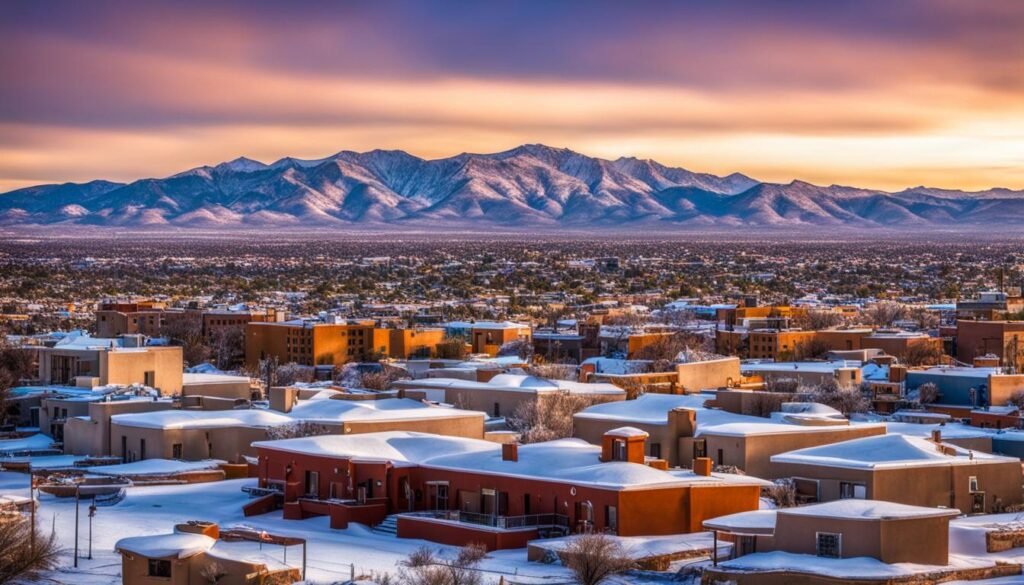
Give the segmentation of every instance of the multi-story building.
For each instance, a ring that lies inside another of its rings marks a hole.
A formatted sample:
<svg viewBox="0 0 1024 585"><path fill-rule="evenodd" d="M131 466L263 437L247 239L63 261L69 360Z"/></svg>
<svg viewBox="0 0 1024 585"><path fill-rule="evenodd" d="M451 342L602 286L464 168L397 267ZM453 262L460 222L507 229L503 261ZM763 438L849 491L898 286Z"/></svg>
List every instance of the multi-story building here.
<svg viewBox="0 0 1024 585"><path fill-rule="evenodd" d="M39 377L42 384L93 386L140 384L158 389L163 395L181 394L183 380L183 362L181 347L145 346L143 337L130 335L113 339L94 338L86 335L68 336L53 347L39 347Z"/></svg>
<svg viewBox="0 0 1024 585"><path fill-rule="evenodd" d="M245 327L245 362L251 367L256 367L262 359L275 358L281 363L293 363L310 366L325 365L338 365L367 358L375 352L375 329L373 321L351 321L332 323L302 320L279 322L250 322Z"/></svg>
<svg viewBox="0 0 1024 585"><path fill-rule="evenodd" d="M957 324L956 345L956 354L959 361L971 364L975 358L991 355L998 359L998 365L1019 370L1024 366L1024 321L989 321L959 320Z"/></svg>
<svg viewBox="0 0 1024 585"><path fill-rule="evenodd" d="M471 345L473 353L484 354L495 356L504 344L514 341L530 341L532 336L531 326L512 322L493 322L482 321L478 322L449 322L445 326L448 337L463 338Z"/></svg>
<svg viewBox="0 0 1024 585"><path fill-rule="evenodd" d="M404 432L367 433L360 436L332 435L256 443L260 493L281 494L286 519L328 515L333 528L347 528L349 521L375 525L396 512L398 537L420 538L457 546L477 541L489 549L518 548L542 534L601 531L622 536L667 535L700 531L704 520L723 514L757 509L760 487L767 482L742 475L712 473L711 461L699 460L693 470L667 470L663 464L646 463L644 446L648 434L630 427L609 430L600 446L572 438L519 446L471 439ZM275 494L247 505L246 514L271 511Z"/></svg>

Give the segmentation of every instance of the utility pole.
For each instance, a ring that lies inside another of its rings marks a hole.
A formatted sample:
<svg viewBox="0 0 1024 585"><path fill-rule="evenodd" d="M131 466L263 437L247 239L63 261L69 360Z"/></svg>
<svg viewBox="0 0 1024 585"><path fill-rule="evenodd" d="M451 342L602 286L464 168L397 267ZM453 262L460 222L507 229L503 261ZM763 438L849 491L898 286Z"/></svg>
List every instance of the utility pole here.
<svg viewBox="0 0 1024 585"><path fill-rule="evenodd" d="M74 555L74 567L78 568L79 546L79 511L80 489L80 485L76 483L76 488L75 495L76 499L75 516L75 532Z"/></svg>
<svg viewBox="0 0 1024 585"><path fill-rule="evenodd" d="M92 501L89 510L89 534L88 557L89 560L92 560L92 545L93 541L92 534L92 529L93 519L96 514L97 508L95 502L96 498L95 493L92 497Z"/></svg>

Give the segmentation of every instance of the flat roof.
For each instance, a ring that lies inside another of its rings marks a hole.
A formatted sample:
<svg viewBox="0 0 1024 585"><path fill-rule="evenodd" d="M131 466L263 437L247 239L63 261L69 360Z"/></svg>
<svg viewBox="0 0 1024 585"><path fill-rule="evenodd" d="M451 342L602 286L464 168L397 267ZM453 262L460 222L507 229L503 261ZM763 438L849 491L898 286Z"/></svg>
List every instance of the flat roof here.
<svg viewBox="0 0 1024 585"><path fill-rule="evenodd" d="M772 456L771 463L787 463L851 469L871 470L949 465L964 465L1020 461L1015 458L1006 457L971 451L946 443L937 444L923 437L894 434L888 434L862 438L792 451Z"/></svg>
<svg viewBox="0 0 1024 585"><path fill-rule="evenodd" d="M866 520L877 520L942 517L954 517L960 515L960 510L948 508L934 508L909 505L891 502L849 498L822 503L776 510L779 515L803 516L824 518Z"/></svg>

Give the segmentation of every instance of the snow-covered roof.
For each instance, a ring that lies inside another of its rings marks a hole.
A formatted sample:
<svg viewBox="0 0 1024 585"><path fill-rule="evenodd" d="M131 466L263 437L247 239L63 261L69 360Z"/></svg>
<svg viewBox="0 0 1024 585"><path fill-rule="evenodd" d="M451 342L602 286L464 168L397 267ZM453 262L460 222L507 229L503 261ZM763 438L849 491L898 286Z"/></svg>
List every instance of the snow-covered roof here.
<svg viewBox="0 0 1024 585"><path fill-rule="evenodd" d="M130 537L121 539L115 544L114 548L117 552L134 554L148 558L170 558L185 559L207 551L217 542L214 538L201 534L175 532L170 534Z"/></svg>
<svg viewBox="0 0 1024 585"><path fill-rule="evenodd" d="M284 414L260 409L212 411L186 410L176 409L142 413L115 415L111 417L112 422L120 425L143 428L165 429L201 429L231 427L251 427L264 428L293 423L294 419Z"/></svg>
<svg viewBox="0 0 1024 585"><path fill-rule="evenodd" d="M782 453L771 457L772 463L788 463L868 470L943 465L963 465L1017 461L1018 459L971 451L949 444L937 444L922 437L892 434L887 434L856 439Z"/></svg>
<svg viewBox="0 0 1024 585"><path fill-rule="evenodd" d="M457 322L448 322L442 326L447 329L490 329L494 330L515 329L528 329L529 325L517 323L509 321L496 322L490 321L466 322Z"/></svg>
<svg viewBox="0 0 1024 585"><path fill-rule="evenodd" d="M455 378L429 378L414 380L401 380L394 383L392 387L405 388L431 388L442 389L449 388L465 390L490 390L514 392L541 393L564 391L580 394L597 394L624 395L625 391L615 385L606 383L584 383L561 380L552 380L521 374L499 374L487 382L480 382L464 380Z"/></svg>
<svg viewBox="0 0 1024 585"><path fill-rule="evenodd" d="M221 373L191 373L185 372L183 376L182 382L189 385L202 384L233 383L248 383L250 379L246 376L232 375Z"/></svg>
<svg viewBox="0 0 1024 585"><path fill-rule="evenodd" d="M253 447L311 455L343 458L364 461L389 461L400 467L416 465L441 453L455 453L485 450L501 450L500 445L488 441L401 431L343 435L327 435L268 441L253 442Z"/></svg>
<svg viewBox="0 0 1024 585"><path fill-rule="evenodd" d="M604 434L606 435L625 438L642 437L649 437L649 433L635 427L625 426L627 427L620 427L606 431Z"/></svg>
<svg viewBox="0 0 1024 585"><path fill-rule="evenodd" d="M718 517L703 521L703 528L722 531L734 534L745 534L749 535L764 534L773 534L777 518L775 509L753 510Z"/></svg>
<svg viewBox="0 0 1024 585"><path fill-rule="evenodd" d="M488 441L401 431L350 435L329 435L253 443L254 447L298 453L364 461L389 461L398 467L418 466L429 468L542 480L580 485L590 485L620 490L644 486L672 486L700 482L743 483L743 477L700 476L690 473L675 474L640 464L614 461L605 463L600 460L601 448L577 439L565 439L519 446L516 461L508 461L503 458L501 445ZM750 483L761 481L751 478Z"/></svg>
<svg viewBox="0 0 1024 585"><path fill-rule="evenodd" d="M433 406L420 401L404 398L365 400L324 399L300 401L287 415L293 419L314 422L327 423L363 420L386 421L421 419L455 418L470 416L485 417L484 413L448 407Z"/></svg>
<svg viewBox="0 0 1024 585"><path fill-rule="evenodd" d="M691 408L702 408L706 400L714 399L712 395L702 394L678 395L662 394L644 394L632 400L603 403L591 406L576 414L575 418L594 419L651 424L667 424L669 411L678 408L686 407Z"/></svg>
<svg viewBox="0 0 1024 585"><path fill-rule="evenodd" d="M933 508L909 505L891 502L850 498L828 502L790 508L786 508L775 510L780 515L804 516L826 518L859 519L869 520L874 519L899 519L940 517L945 516L954 517L960 514L959 510L947 508Z"/></svg>

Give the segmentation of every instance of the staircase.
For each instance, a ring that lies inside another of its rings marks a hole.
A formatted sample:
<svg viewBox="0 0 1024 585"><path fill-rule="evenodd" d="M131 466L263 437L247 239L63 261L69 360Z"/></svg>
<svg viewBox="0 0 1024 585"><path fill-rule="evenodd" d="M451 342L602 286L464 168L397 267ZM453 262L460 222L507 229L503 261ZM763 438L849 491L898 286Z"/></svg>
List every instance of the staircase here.
<svg viewBox="0 0 1024 585"><path fill-rule="evenodd" d="M392 536L397 536L397 515L390 515L385 518L385 520L372 528L372 531L380 534Z"/></svg>

